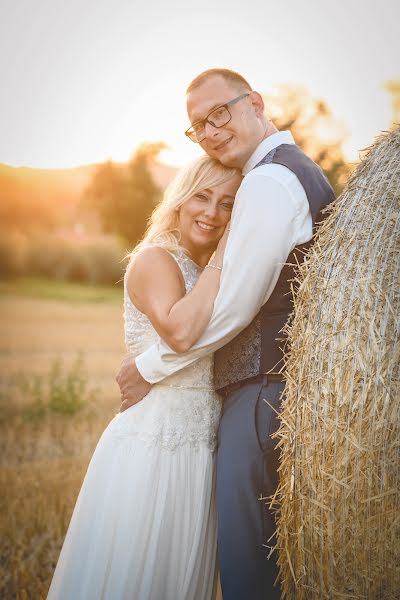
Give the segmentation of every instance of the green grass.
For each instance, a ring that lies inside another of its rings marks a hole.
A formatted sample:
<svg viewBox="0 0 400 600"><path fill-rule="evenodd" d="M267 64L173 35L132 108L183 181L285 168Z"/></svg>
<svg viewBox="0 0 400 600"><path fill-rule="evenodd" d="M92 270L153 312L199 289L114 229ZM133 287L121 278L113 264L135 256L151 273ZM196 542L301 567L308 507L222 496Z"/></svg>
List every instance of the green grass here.
<svg viewBox="0 0 400 600"><path fill-rule="evenodd" d="M88 389L88 378L82 354L79 354L70 368L66 370L60 359L54 359L46 377L37 375L32 378L22 375L19 381L19 386L28 402L21 413L27 419L36 422L50 414L57 414L65 416L71 416L82 410L94 399L96 391Z"/></svg>
<svg viewBox="0 0 400 600"><path fill-rule="evenodd" d="M110 286L100 286L81 283L75 283L32 277L22 277L10 280L0 280L0 296L20 296L44 299L59 300L67 302L79 303L83 302L94 303L116 303L121 304L123 300L123 288L121 284Z"/></svg>

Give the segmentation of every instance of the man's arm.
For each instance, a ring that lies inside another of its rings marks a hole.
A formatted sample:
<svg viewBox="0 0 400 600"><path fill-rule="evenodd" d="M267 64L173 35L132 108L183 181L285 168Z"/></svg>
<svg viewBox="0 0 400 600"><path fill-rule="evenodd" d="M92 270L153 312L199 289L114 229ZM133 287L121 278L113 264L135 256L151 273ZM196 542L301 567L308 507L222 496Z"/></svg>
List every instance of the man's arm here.
<svg viewBox="0 0 400 600"><path fill-rule="evenodd" d="M268 169L259 168L246 177L238 191L231 223L231 230L225 254L220 288L209 325L200 339L187 353L176 354L161 340L136 358L136 368L146 381L154 383L189 365L199 358L225 345L249 324L273 291L283 265L294 246L309 240L312 235L312 222L306 195L296 176L287 168L280 165L268 165Z"/></svg>
<svg viewBox="0 0 400 600"><path fill-rule="evenodd" d="M201 336L209 322L213 311L214 303L219 287L221 269L225 247L228 236L226 230L219 243L213 258L213 264L217 269L205 269L190 292L186 294L183 276L175 260L164 249L155 247L144 249L136 258L134 264L126 271L126 287L130 298L137 308L146 314L154 328L162 339L177 352L183 352L194 344ZM121 391L121 412L143 398L149 392L151 385L141 377L130 353L124 359L116 379Z"/></svg>

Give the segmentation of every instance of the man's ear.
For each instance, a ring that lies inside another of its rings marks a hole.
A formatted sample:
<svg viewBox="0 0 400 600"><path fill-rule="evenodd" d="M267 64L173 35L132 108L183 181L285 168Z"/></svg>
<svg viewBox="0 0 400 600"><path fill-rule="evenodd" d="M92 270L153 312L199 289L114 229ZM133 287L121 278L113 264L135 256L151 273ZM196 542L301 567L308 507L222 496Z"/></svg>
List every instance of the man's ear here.
<svg viewBox="0 0 400 600"><path fill-rule="evenodd" d="M250 99L256 113L257 117L261 117L263 115L264 111L264 102L262 97L261 94L256 91L252 91L250 97Z"/></svg>

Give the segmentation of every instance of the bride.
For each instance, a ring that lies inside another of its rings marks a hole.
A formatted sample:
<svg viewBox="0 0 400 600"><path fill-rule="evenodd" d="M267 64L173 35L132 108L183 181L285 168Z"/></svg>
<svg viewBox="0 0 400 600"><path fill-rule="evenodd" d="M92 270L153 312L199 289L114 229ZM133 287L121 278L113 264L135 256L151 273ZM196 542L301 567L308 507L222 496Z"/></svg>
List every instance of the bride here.
<svg viewBox="0 0 400 600"><path fill-rule="evenodd" d="M216 509L214 499L214 453L220 410L220 399L213 389L213 370L212 355L154 385L142 401L114 417L102 435L88 468L74 511L48 594L48 600L211 600L215 595L216 535ZM137 356L161 337L173 350L182 352L190 347L200 338L210 319L218 289L232 206L241 178L238 172L204 156L181 171L166 191L164 199L155 211L145 237L133 252L124 279L124 303L125 337L128 350Z"/></svg>

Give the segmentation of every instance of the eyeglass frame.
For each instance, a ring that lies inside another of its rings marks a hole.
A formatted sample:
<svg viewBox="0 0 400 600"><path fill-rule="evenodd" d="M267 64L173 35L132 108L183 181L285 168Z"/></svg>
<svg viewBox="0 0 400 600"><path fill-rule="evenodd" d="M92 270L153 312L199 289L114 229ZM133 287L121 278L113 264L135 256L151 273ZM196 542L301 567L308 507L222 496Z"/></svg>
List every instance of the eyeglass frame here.
<svg viewBox="0 0 400 600"><path fill-rule="evenodd" d="M205 118L198 121L192 124L184 133L192 142L197 143L201 143L205 139L206 135L200 140L190 138L190 130L192 130L194 126L200 124L204 124L204 129L206 123L209 123L212 127L219 128L223 127L229 123L232 118L231 114L228 107L233 105L251 94L251 91L246 93L238 96L224 104L218 106L211 110ZM212 113L221 108L225 108L229 115L229 119L222 125L217 126L208 119Z"/></svg>

